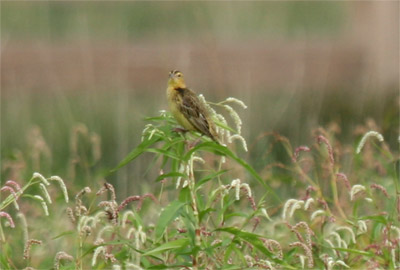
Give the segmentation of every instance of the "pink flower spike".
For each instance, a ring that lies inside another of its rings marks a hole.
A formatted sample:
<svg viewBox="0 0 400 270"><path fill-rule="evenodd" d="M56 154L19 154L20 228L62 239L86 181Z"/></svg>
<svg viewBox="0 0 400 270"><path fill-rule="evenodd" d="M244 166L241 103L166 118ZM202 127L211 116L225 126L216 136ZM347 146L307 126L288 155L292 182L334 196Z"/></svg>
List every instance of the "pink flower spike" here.
<svg viewBox="0 0 400 270"><path fill-rule="evenodd" d="M382 191L383 195L384 194L388 199L389 197L387 190L382 186L374 183L370 185L371 188L376 189Z"/></svg>
<svg viewBox="0 0 400 270"><path fill-rule="evenodd" d="M12 180L8 180L5 184L6 185L13 186L17 191L21 190L20 185L16 182Z"/></svg>
<svg viewBox="0 0 400 270"><path fill-rule="evenodd" d="M344 173L337 173L336 176L337 176L337 180L342 179L345 184L346 188L349 190L351 190L351 186L349 181L347 177Z"/></svg>
<svg viewBox="0 0 400 270"><path fill-rule="evenodd" d="M320 134L317 138L318 143L321 144L322 141L326 146L328 151L330 162L333 167L334 163L334 158L332 146L330 144L327 138L321 135Z"/></svg>
<svg viewBox="0 0 400 270"><path fill-rule="evenodd" d="M292 158L294 162L296 162L299 156L299 153L302 151L306 152L310 152L312 150L309 147L305 146L300 146L296 148Z"/></svg>
<svg viewBox="0 0 400 270"><path fill-rule="evenodd" d="M15 196L13 197L16 197L16 194L13 188L8 186L3 186L0 190L1 191L8 191Z"/></svg>
<svg viewBox="0 0 400 270"><path fill-rule="evenodd" d="M11 228L15 228L15 225L12 218L11 217L8 213L2 211L1 213L0 211L0 217L4 217L7 218L8 222L9 220L10 226Z"/></svg>

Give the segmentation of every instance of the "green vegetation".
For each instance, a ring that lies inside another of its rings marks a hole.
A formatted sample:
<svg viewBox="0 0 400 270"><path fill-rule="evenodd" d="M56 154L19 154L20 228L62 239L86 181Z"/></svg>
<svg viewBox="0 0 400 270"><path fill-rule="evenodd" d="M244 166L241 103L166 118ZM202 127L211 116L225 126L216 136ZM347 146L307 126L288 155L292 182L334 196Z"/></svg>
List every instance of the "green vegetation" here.
<svg viewBox="0 0 400 270"><path fill-rule="evenodd" d="M87 2L66 3L60 2L16 2L9 1L1 3L2 36L6 38L25 38L64 39L75 38L83 36L96 39L111 38L117 39L160 38L168 36L185 36L193 38L192 33L207 33L212 28L219 32L219 35L268 37L275 36L292 36L305 31L312 34L333 34L339 32L342 28L345 15L344 8L345 3L335 2L324 3L306 2L258 2L248 3L244 2L232 4L224 2L184 2L180 1L172 2L148 2L144 1L111 3L101 2L94 4Z"/></svg>
<svg viewBox="0 0 400 270"><path fill-rule="evenodd" d="M372 124L363 128L364 137L357 138L354 146L343 144L336 138L338 128L332 125L326 129L319 128L313 131L310 146L293 146L288 139L276 133L263 134L249 144L249 150L262 148L262 155L257 160L263 160L264 155L282 158L273 160L256 169L241 156L247 145L240 133L241 122L234 113L222 113L228 104L235 108L243 105L238 101L230 99L213 105L216 110L215 119L227 145L220 145L205 138L199 139L196 134L184 134L175 132L176 121L167 113L162 111L160 116L148 118L141 141L116 168L104 174L107 182L109 173L120 172L122 167L146 157L147 179L158 184L147 192L145 187L137 193L121 197L111 183L95 182L103 168L95 168L99 158L98 137L82 125L75 128L70 139L71 159L64 164L84 180L84 188L76 190L69 182L53 176L46 178L30 171L29 181L10 181L2 184L2 195L11 193L0 200L0 234L2 245L0 264L3 269L20 269L28 266L43 269L141 269L163 269L180 268L205 269L281 268L290 269L313 268L323 269L370 268L396 269L399 265L400 257L398 253L400 241L400 193L398 169L399 151L391 149L378 132L368 132ZM41 152L32 158L32 163L52 160L37 131L36 144ZM21 177L21 161L16 158L7 168L10 176ZM69 200L65 193L63 182L68 190ZM232 120L226 121L223 115L231 116Z"/></svg>

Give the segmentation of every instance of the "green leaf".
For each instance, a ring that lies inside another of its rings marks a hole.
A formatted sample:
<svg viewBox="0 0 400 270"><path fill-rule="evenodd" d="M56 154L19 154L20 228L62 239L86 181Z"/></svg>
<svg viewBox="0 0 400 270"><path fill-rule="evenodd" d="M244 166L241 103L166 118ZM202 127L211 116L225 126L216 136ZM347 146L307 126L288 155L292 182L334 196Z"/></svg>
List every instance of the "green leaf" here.
<svg viewBox="0 0 400 270"><path fill-rule="evenodd" d="M173 153L172 151L168 150L153 148L149 148L144 151L154 153L161 154L170 158L177 159L175 160L180 160L180 158L174 154Z"/></svg>
<svg viewBox="0 0 400 270"><path fill-rule="evenodd" d="M66 231L60 234L59 234L52 238L52 240L54 240L62 237L66 235L70 235L75 233L75 231L71 230L70 231Z"/></svg>
<svg viewBox="0 0 400 270"><path fill-rule="evenodd" d="M185 238L181 238L183 239L179 239L172 241L166 243L161 245L154 249L148 251L143 254L143 256L147 256L152 255L170 250L177 249L184 247L188 244L189 244L189 239Z"/></svg>
<svg viewBox="0 0 400 270"><path fill-rule="evenodd" d="M262 240L260 239L262 236L256 234L243 231L233 227L224 227L226 228L221 228L214 230L217 231L221 231L230 233L254 246L257 250L261 252L265 255L271 260L279 264L282 264L285 268L286 269L297 269L293 267L292 267L283 261L276 258L275 257L265 246Z"/></svg>
<svg viewBox="0 0 400 270"><path fill-rule="evenodd" d="M339 248L335 247L337 248L332 248L339 251L341 251L357 254L366 256L371 257L375 256L376 255L372 252L368 252L360 250L354 249Z"/></svg>
<svg viewBox="0 0 400 270"><path fill-rule="evenodd" d="M200 187L207 182L217 177L222 174L226 173L229 170L222 170L217 172L216 172L208 175L201 179L200 181L196 182L195 186L195 190L196 189Z"/></svg>
<svg viewBox="0 0 400 270"><path fill-rule="evenodd" d="M373 221L387 225L388 221L387 220L384 216L377 215L375 216L364 216L359 218L359 219L364 220L373 220Z"/></svg>
<svg viewBox="0 0 400 270"><path fill-rule="evenodd" d="M108 175L115 172L122 167L128 164L128 163L136 158L148 149L148 147L161 140L163 138L157 137L159 136L155 136L148 140L145 140L142 142L125 157L117 166L108 173Z"/></svg>
<svg viewBox="0 0 400 270"><path fill-rule="evenodd" d="M200 144L199 144L186 153L184 160L189 160L192 154L197 151L200 150L214 151L218 152L222 155L228 156L229 157L234 160L243 167L268 191L281 203L281 199L273 190L258 174L250 165L243 160L238 157L230 150L226 147L221 145L214 142L204 142Z"/></svg>
<svg viewBox="0 0 400 270"><path fill-rule="evenodd" d="M166 228L170 223L173 219L175 219L179 214L179 210L186 204L182 202L176 200L172 202L161 212L159 220L155 228L155 232L156 242L158 242L162 236Z"/></svg>
<svg viewBox="0 0 400 270"><path fill-rule="evenodd" d="M166 178L175 177L187 177L186 174L181 173L177 172L171 172L169 173L163 174L157 177L155 181L158 182Z"/></svg>

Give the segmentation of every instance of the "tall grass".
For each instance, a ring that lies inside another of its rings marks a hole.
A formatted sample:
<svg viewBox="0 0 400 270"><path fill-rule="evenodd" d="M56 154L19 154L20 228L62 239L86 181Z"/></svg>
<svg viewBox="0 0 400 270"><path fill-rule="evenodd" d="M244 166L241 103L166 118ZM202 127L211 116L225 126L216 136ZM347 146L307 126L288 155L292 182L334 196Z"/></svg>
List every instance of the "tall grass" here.
<svg viewBox="0 0 400 270"><path fill-rule="evenodd" d="M148 123L142 132L142 140L110 174L146 153L152 153L147 169L155 172L158 188L142 194L131 194L125 198L118 198L114 186L107 182L91 184L79 191L75 191L58 176L45 177L36 172L27 183L9 180L1 186L0 219L1 252L0 262L2 269L90 269L242 269L246 268L261 269L342 269L346 268L395 269L400 268L400 196L398 168L399 153L390 149L378 132L368 132L353 145L342 145L336 140L334 129L316 129L313 133L314 144L293 147L288 139L276 133L265 133L248 146L241 134L241 121L234 107L244 105L233 98L213 105L215 119L225 143L219 144L193 133L183 134L175 131L176 122L169 113L163 112L158 116L145 119ZM286 157L283 162L272 162L257 170L236 153L264 145L265 138L270 138L266 147L258 150L267 154L277 147ZM85 152L75 151L77 160L96 160L95 147ZM86 129L78 128L73 134L91 134ZM232 117L232 121L226 119L223 115Z"/></svg>

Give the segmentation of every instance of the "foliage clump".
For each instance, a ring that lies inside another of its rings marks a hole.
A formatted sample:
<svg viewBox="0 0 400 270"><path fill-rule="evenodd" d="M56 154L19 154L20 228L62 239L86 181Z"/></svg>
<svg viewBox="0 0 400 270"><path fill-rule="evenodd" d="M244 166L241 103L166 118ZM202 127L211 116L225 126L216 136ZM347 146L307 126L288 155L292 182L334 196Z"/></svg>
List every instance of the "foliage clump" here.
<svg viewBox="0 0 400 270"><path fill-rule="evenodd" d="M284 149L288 161L269 163L257 171L235 153L247 148L247 144L241 134L242 122L230 103L247 108L240 100L230 98L222 102L211 104L216 110L210 108L226 145L217 143L193 133L183 134L175 131L176 122L169 113L161 112L160 116L150 118L142 134L142 141L113 171L118 170L147 151L155 155L150 169L159 171L156 181L159 188L149 193L132 195L120 201L113 185L107 182L95 193L90 186L82 188L71 201L64 181L58 176L45 177L37 172L24 186L10 179L0 188L3 196L0 204L1 268L8 269L53 267L57 269L83 269L87 268L106 269L241 269L245 268L264 269L341 269L345 268L396 269L400 267L400 193L396 165L399 161L399 153L390 151L381 134L369 131L360 141L357 147L342 146L335 138L335 133L319 129L314 132L315 143L310 146L292 147L288 139L276 133L265 134L251 144L250 151L263 139L269 143L266 153L278 145ZM56 222L63 229L48 236L35 234L35 239L28 236L39 229L20 205L29 200L43 209L42 221L52 225ZM231 116L234 128L230 127L224 114ZM62 219L52 219L55 210L59 212ZM53 182L58 182L59 189L52 188ZM44 253L44 250L54 250L54 254ZM75 151L75 159L79 159L79 152ZM38 254L33 261L33 253ZM16 237L22 231L21 238Z"/></svg>

